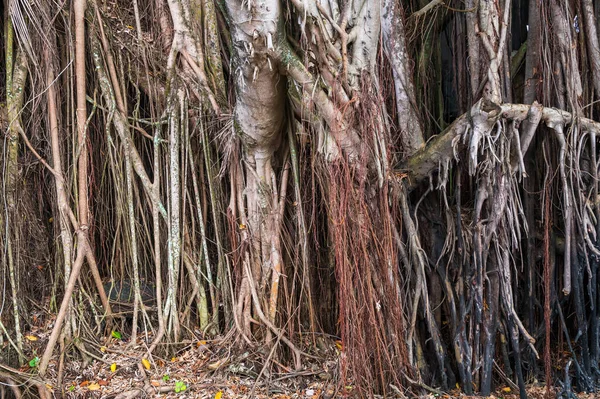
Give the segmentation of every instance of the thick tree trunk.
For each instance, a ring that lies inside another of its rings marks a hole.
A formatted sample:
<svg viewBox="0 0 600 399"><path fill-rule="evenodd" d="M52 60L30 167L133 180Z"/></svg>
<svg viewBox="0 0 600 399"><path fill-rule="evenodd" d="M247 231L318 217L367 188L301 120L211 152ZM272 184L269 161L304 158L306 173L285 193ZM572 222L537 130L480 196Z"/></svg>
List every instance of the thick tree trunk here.
<svg viewBox="0 0 600 399"><path fill-rule="evenodd" d="M255 284L259 289L260 306L275 308L278 294L277 281L281 272L281 260L279 238L280 231L278 221L279 207L277 173L274 167L274 154L281 144L284 131L285 99L285 81L279 73L279 63L276 58L275 46L286 39L280 28L281 11L279 2L274 0L258 4L248 3L248 7L237 0L228 0L226 4L231 21L233 53L233 73L235 81L236 99L233 134L238 136L242 144L245 186L244 191L245 201L238 203L240 213L246 215L243 219L247 220L249 253L245 261L252 263L244 270L251 270L252 274L244 273L242 287L246 287L238 297L238 317L244 327L244 335L250 335L251 300L250 284ZM266 289L272 275L272 283L270 299ZM274 314L269 313L270 320L274 322ZM254 309L256 313L262 310Z"/></svg>

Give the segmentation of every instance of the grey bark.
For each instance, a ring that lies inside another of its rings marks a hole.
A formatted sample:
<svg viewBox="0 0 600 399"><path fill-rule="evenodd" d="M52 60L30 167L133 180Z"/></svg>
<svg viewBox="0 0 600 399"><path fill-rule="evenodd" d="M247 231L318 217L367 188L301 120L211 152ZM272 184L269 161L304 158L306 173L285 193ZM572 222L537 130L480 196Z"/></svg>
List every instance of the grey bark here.
<svg viewBox="0 0 600 399"><path fill-rule="evenodd" d="M384 49L392 67L398 117L398 127L400 131L403 146L408 157L424 146L423 134L416 108L416 101L409 63L409 56L406 44L404 24L401 5L395 0L382 0L381 20Z"/></svg>

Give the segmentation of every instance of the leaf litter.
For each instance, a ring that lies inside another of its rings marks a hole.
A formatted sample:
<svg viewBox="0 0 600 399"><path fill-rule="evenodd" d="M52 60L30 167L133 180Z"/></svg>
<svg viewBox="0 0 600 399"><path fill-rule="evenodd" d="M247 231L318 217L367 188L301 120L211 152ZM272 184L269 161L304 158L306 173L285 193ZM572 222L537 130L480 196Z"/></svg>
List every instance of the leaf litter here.
<svg viewBox="0 0 600 399"><path fill-rule="evenodd" d="M321 399L362 397L350 383L341 384L339 378L340 358L344 348L338 339L318 337L317 344L311 354L314 358L303 358L303 370L294 371L275 359L265 364L269 358L268 352L261 348L254 351L237 351L231 341L227 339L185 341L173 346L179 348L174 356L166 358L148 354L147 349L152 339L152 333L140 335L134 345L119 333L98 341L82 338L85 356L65 358L62 382L58 382L60 357L56 356L51 362L45 379L47 386L56 397L118 399L150 398L247 399ZM27 335L26 348L26 353L31 360L20 368L21 372L36 374L37 358L44 348L50 333L48 328L37 326ZM418 394L418 388L413 387L395 388L388 398L460 399L473 399L482 397L462 393L458 388L443 394ZM544 384L530 384L527 388L527 397L533 399L558 399L556 389L552 388L547 397ZM493 399L519 399L519 394L506 385L498 384L495 393L487 398ZM597 398L596 394L578 394L579 399ZM306 343L310 348L311 337ZM378 395L370 395L375 398L383 397Z"/></svg>

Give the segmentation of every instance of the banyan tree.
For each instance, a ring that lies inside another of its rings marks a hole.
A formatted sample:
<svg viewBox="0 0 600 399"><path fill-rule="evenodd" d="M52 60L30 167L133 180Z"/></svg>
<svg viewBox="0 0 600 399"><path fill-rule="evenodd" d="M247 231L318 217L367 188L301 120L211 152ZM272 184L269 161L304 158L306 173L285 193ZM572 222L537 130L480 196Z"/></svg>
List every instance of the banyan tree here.
<svg viewBox="0 0 600 399"><path fill-rule="evenodd" d="M132 342L142 333L151 354L198 332L204 337L221 337L234 351L265 345L279 362L301 371L318 335L327 334L341 339L339 382L356 384L360 396L393 395L404 389L446 391L457 386L467 394L489 395L498 384L513 380L523 398L527 384L538 379L570 398L574 391L594 392L600 384L600 195L599 191L600 49L597 25L600 8L598 1L460 0L3 0L2 5L0 124L2 128L0 226L2 294L0 325L0 379L20 380L13 367L25 363L24 335L35 309L45 309L54 320L34 375L41 383L66 347L75 355L84 349L80 336L108 333L117 319L113 297L115 285L131 292L132 318L128 320Z"/></svg>

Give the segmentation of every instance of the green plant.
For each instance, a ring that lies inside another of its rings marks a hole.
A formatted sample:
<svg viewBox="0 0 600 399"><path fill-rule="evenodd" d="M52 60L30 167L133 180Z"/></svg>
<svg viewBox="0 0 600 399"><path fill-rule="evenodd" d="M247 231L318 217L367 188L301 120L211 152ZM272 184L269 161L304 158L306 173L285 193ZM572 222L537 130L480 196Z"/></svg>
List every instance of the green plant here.
<svg viewBox="0 0 600 399"><path fill-rule="evenodd" d="M30 363L28 363L31 368L33 368L37 367L40 361L40 358L36 356L37 357L35 357L28 362Z"/></svg>
<svg viewBox="0 0 600 399"><path fill-rule="evenodd" d="M176 381L175 384L175 392L177 393L185 391L187 388L186 384L182 381Z"/></svg>

